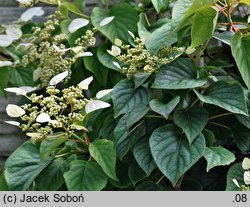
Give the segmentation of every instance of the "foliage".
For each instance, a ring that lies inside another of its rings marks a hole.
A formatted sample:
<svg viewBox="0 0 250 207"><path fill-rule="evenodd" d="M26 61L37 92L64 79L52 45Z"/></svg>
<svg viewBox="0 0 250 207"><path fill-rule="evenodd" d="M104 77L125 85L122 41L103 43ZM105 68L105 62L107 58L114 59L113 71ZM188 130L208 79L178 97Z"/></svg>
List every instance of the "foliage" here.
<svg viewBox="0 0 250 207"><path fill-rule="evenodd" d="M21 106L10 105L6 108L8 115L17 119L6 122L18 126L31 138L10 155L0 178L0 189L17 190L141 190L249 190L249 159L245 158L250 152L250 123L249 119L250 93L249 55L250 35L248 1L232 0L176 0L118 1L114 4L105 1L86 15L84 0L64 1L44 0L40 2L56 5L56 12L48 17L48 21L39 24L32 21L33 16L43 15L41 8L31 8L16 22L12 25L0 27L0 94L4 95L10 91L23 96ZM31 1L21 6L34 6L38 1Z"/></svg>

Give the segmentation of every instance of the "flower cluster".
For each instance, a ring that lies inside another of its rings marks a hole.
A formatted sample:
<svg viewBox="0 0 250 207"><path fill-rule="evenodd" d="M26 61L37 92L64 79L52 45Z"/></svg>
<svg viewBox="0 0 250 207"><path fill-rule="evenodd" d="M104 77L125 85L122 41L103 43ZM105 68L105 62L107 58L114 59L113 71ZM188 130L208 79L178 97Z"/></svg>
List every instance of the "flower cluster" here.
<svg viewBox="0 0 250 207"><path fill-rule="evenodd" d="M39 0L17 0L19 3L21 7L28 7L33 6L39 2Z"/></svg>
<svg viewBox="0 0 250 207"><path fill-rule="evenodd" d="M171 62L176 58L182 54L184 50L183 48L179 48L173 47L174 48L166 47L161 48L157 55L153 55L147 50L143 40L139 38L134 36L130 31L129 33L133 38L135 45L133 48L132 46L123 44L121 40L117 39L115 41L115 45L112 46L111 50L107 50L107 52L116 58L120 62L124 64L123 68L116 62L112 63L121 69L126 74L128 78L132 77L135 73L144 73L151 74L156 73L163 64L167 64ZM122 54L122 50L124 50L126 54Z"/></svg>
<svg viewBox="0 0 250 207"><path fill-rule="evenodd" d="M248 158L244 158L243 162L242 163L242 168L245 170L244 173L243 177L245 185L239 185L238 181L235 179L233 179L233 181L237 187L241 189L243 191L250 191L250 159Z"/></svg>
<svg viewBox="0 0 250 207"><path fill-rule="evenodd" d="M66 71L57 75L50 80L50 86L46 87L46 95L38 95L34 93L28 97L25 90L21 88L7 88L6 91L16 93L16 94L25 96L29 99L29 103L25 104L20 107L16 105L9 104L6 109L8 115L12 117L18 117L21 119L22 123L11 121L6 121L7 123L18 126L24 131L36 142L45 139L49 134L53 134L56 131L63 131L70 137L74 134L75 130L87 130L84 126L77 124L78 122L82 122L86 114L96 110L109 107L111 104L98 100L89 100L84 97L83 90L87 90L94 77L90 77L80 82L77 86L73 86L60 90L55 86L60 82L69 74ZM98 93L97 98L101 98L112 90L105 90Z"/></svg>

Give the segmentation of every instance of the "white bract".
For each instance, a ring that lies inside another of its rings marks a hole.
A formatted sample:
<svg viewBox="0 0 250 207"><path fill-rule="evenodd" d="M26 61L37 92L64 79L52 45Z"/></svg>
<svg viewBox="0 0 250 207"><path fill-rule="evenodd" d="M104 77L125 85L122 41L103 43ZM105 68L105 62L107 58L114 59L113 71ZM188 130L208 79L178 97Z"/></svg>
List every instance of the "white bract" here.
<svg viewBox="0 0 250 207"><path fill-rule="evenodd" d="M59 74L58 74L51 79L50 81L50 85L56 85L57 84L67 77L69 72L67 71L65 71L63 72Z"/></svg>
<svg viewBox="0 0 250 207"><path fill-rule="evenodd" d="M0 67L9 66L13 64L12 62L8 61L0 61Z"/></svg>
<svg viewBox="0 0 250 207"><path fill-rule="evenodd" d="M68 31L71 33L73 33L79 29L89 24L89 21L85 19L81 18L77 18L73 20L70 24L68 28Z"/></svg>
<svg viewBox="0 0 250 207"><path fill-rule="evenodd" d="M103 97L112 92L113 89L107 89L99 91L96 95L96 98L99 99Z"/></svg>
<svg viewBox="0 0 250 207"><path fill-rule="evenodd" d="M244 158L242 164L242 168L245 170L249 170L250 168L250 159L248 158Z"/></svg>
<svg viewBox="0 0 250 207"><path fill-rule="evenodd" d="M19 28L12 26L8 27L6 30L6 34L13 40L17 40L21 38L22 36L22 30Z"/></svg>
<svg viewBox="0 0 250 207"><path fill-rule="evenodd" d="M112 23L112 21L115 17L114 16L110 16L110 17L105 18L100 22L100 26L104 26L110 23L111 21Z"/></svg>
<svg viewBox="0 0 250 207"><path fill-rule="evenodd" d="M107 52L111 55L115 57L121 54L121 49L118 47L114 45L111 47L111 50L107 50Z"/></svg>
<svg viewBox="0 0 250 207"><path fill-rule="evenodd" d="M246 185L250 185L250 171L245 171L244 174L244 181Z"/></svg>
<svg viewBox="0 0 250 207"><path fill-rule="evenodd" d="M128 31L129 35L133 38L135 38L135 35L130 31Z"/></svg>
<svg viewBox="0 0 250 207"><path fill-rule="evenodd" d="M27 93L29 93L34 91L38 88L37 87L23 86L22 86L18 88L22 89Z"/></svg>
<svg viewBox="0 0 250 207"><path fill-rule="evenodd" d="M42 69L41 68L37 68L37 69L33 71L33 80L36 81L40 78L42 73Z"/></svg>
<svg viewBox="0 0 250 207"><path fill-rule="evenodd" d="M71 48L67 48L63 49L60 48L54 44L53 43L53 47L57 52L62 53L60 52L65 52L71 50Z"/></svg>
<svg viewBox="0 0 250 207"><path fill-rule="evenodd" d="M237 187L240 188L240 186L237 180L235 179L232 180Z"/></svg>
<svg viewBox="0 0 250 207"><path fill-rule="evenodd" d="M52 121L51 120L50 116L46 113L41 113L41 114L37 116L36 121L40 123L44 123Z"/></svg>
<svg viewBox="0 0 250 207"><path fill-rule="evenodd" d="M12 104L8 104L6 108L6 110L7 114L11 117L19 117L25 114L25 111L20 107L16 105Z"/></svg>
<svg viewBox="0 0 250 207"><path fill-rule="evenodd" d="M42 134L38 133L26 133L26 135L32 138L38 138L42 136Z"/></svg>
<svg viewBox="0 0 250 207"><path fill-rule="evenodd" d="M79 88L81 88L83 90L88 90L90 84L93 80L93 79L92 75L91 77L85 79L78 84Z"/></svg>
<svg viewBox="0 0 250 207"><path fill-rule="evenodd" d="M114 66L115 65L117 68L121 69L121 67L119 63L117 62L112 62Z"/></svg>
<svg viewBox="0 0 250 207"><path fill-rule="evenodd" d="M111 106L110 104L99 100L93 100L91 101L90 101L86 104L85 109L85 110L87 114L100 109L107 108Z"/></svg>
<svg viewBox="0 0 250 207"><path fill-rule="evenodd" d="M88 57L93 56L93 53L89 52L81 52L80 54L79 52L76 56L75 54L75 58L84 57Z"/></svg>
<svg viewBox="0 0 250 207"><path fill-rule="evenodd" d="M13 41L12 38L11 38L7 35L2 34L1 36L0 34L0 47L7 47L11 45Z"/></svg>
<svg viewBox="0 0 250 207"><path fill-rule="evenodd" d="M20 126L20 123L15 121L5 121L5 123L16 126Z"/></svg>
<svg viewBox="0 0 250 207"><path fill-rule="evenodd" d="M35 16L41 16L45 13L43 9L41 8L43 7L35 7L31 8L27 10L21 15L20 19L25 22L29 21L30 20Z"/></svg>
<svg viewBox="0 0 250 207"><path fill-rule="evenodd" d="M77 130L81 130L88 131L85 127L77 124L72 124L75 129Z"/></svg>
<svg viewBox="0 0 250 207"><path fill-rule="evenodd" d="M27 92L23 89L21 88L13 87L11 88L5 88L4 90L11 93L16 93L16 95L21 95L26 96Z"/></svg>

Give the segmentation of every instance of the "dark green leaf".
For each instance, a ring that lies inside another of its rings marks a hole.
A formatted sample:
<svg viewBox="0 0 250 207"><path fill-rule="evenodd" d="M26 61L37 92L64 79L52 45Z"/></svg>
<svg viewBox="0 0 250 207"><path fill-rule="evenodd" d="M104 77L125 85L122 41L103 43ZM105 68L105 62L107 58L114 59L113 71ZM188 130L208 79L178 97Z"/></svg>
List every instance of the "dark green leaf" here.
<svg viewBox="0 0 250 207"><path fill-rule="evenodd" d="M148 182L144 182L140 184L136 187L135 191L159 191L161 190L157 184L151 181L146 181Z"/></svg>
<svg viewBox="0 0 250 207"><path fill-rule="evenodd" d="M129 176L133 184L136 185L139 181L143 180L146 176L145 172L143 171L137 163L138 162L134 162L130 165L129 170Z"/></svg>
<svg viewBox="0 0 250 207"><path fill-rule="evenodd" d="M8 191L9 190L4 174L4 172L2 172L0 176L0 191Z"/></svg>
<svg viewBox="0 0 250 207"><path fill-rule="evenodd" d="M147 106L143 105L139 106L137 106L133 109L131 110L133 111L128 112L128 115L126 123L127 129L128 129L132 126L137 122L143 118L147 113L149 109Z"/></svg>
<svg viewBox="0 0 250 207"><path fill-rule="evenodd" d="M195 138L199 135L204 128L208 121L208 115L207 111L203 108L199 107L194 107L187 109L188 110L184 109L176 110L174 114L174 120L175 124L182 128L185 133L190 144L192 143Z"/></svg>
<svg viewBox="0 0 250 207"><path fill-rule="evenodd" d="M33 71L32 69L27 67L28 68L11 68L11 70L9 70L9 79L12 84L16 86L32 86L34 85L33 76Z"/></svg>
<svg viewBox="0 0 250 207"><path fill-rule="evenodd" d="M246 152L250 151L250 129L247 128L241 125L237 125L231 130L233 130L234 138L235 136L235 141L237 146L242 152Z"/></svg>
<svg viewBox="0 0 250 207"><path fill-rule="evenodd" d="M240 190L235 184L233 181L233 179L236 179L241 187L241 185L245 185L243 178L244 171L242 167L242 163L235 163L235 164L231 166L228 172L227 177L227 183L226 190L229 191L238 191Z"/></svg>
<svg viewBox="0 0 250 207"><path fill-rule="evenodd" d="M103 189L106 186L107 182L107 177L100 166L99 166L97 162L93 160L89 161L77 160L76 161L72 161L70 164L70 169L68 172L64 173L64 176L68 190L73 191L99 191Z"/></svg>
<svg viewBox="0 0 250 207"><path fill-rule="evenodd" d="M190 59L186 59L182 58L169 64L162 66L160 70L157 74L154 82L152 86L153 88L166 89L187 89L192 88L199 87L205 84L208 80L204 79L197 78L197 73L196 66L192 63Z"/></svg>
<svg viewBox="0 0 250 207"><path fill-rule="evenodd" d="M209 86L205 93L201 94L196 91L195 92L199 99L204 102L209 104L213 104L225 109L231 112L246 115L248 115L248 113L244 96L243 90L241 86L237 84L231 84L224 81L219 81L214 83Z"/></svg>
<svg viewBox="0 0 250 207"><path fill-rule="evenodd" d="M204 135L206 142L206 146L209 147L210 147L214 144L215 140L215 136L213 132L213 131L206 129L204 129L202 133Z"/></svg>
<svg viewBox="0 0 250 207"><path fill-rule="evenodd" d="M4 95L4 89L8 87L7 86L9 79L9 69L6 67L1 67L0 70L0 81L1 79L0 84L0 95Z"/></svg>
<svg viewBox="0 0 250 207"><path fill-rule="evenodd" d="M171 125L167 125L159 128L154 131L150 138L150 147L152 154L157 166L161 171L171 182L174 187L181 176L188 170L200 159L204 152L205 148L205 140L203 135L201 134L193 141L191 145L188 142L183 135L184 134L179 133L175 127Z"/></svg>

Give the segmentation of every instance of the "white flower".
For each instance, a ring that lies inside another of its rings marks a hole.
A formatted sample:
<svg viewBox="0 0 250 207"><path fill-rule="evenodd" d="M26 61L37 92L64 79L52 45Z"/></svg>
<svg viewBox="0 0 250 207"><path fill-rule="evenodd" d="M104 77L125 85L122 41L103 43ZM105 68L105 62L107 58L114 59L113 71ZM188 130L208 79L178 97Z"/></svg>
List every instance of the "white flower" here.
<svg viewBox="0 0 250 207"><path fill-rule="evenodd" d="M51 120L50 116L46 113L41 113L41 114L37 116L36 121L39 123L44 123L52 121Z"/></svg>
<svg viewBox="0 0 250 207"><path fill-rule="evenodd" d="M17 40L21 38L22 36L22 30L19 28L12 26L8 27L6 30L6 34L13 40Z"/></svg>
<svg viewBox="0 0 250 207"><path fill-rule="evenodd" d="M25 4L29 4L33 1L31 0L16 0L20 3Z"/></svg>
<svg viewBox="0 0 250 207"><path fill-rule="evenodd" d="M8 61L1 61L0 59L0 67L9 66L13 64L12 62Z"/></svg>
<svg viewBox="0 0 250 207"><path fill-rule="evenodd" d="M240 186L237 180L235 179L232 180L237 187L240 188Z"/></svg>
<svg viewBox="0 0 250 207"><path fill-rule="evenodd" d="M114 66L115 65L117 68L121 69L121 67L119 63L117 62L112 62Z"/></svg>
<svg viewBox="0 0 250 207"><path fill-rule="evenodd" d="M34 91L37 90L37 87L23 86L19 87L19 88L24 90L25 91L27 92L25 93L29 93Z"/></svg>
<svg viewBox="0 0 250 207"><path fill-rule="evenodd" d="M27 93L26 92L24 89L15 87L11 87L13 88L5 88L4 90L11 93L16 93L16 95L21 95L26 96Z"/></svg>
<svg viewBox="0 0 250 207"><path fill-rule="evenodd" d="M65 71L63 72L59 74L58 74L51 79L50 81L50 85L56 85L57 84L67 77L69 73L68 71Z"/></svg>
<svg viewBox="0 0 250 207"><path fill-rule="evenodd" d="M62 53L60 52L65 52L71 50L71 48L62 49L57 46L54 44L53 43L53 47L57 52Z"/></svg>
<svg viewBox="0 0 250 207"><path fill-rule="evenodd" d="M93 56L93 53L89 52L81 52L80 54L79 52L76 56L75 54L75 58L84 57L88 57Z"/></svg>
<svg viewBox="0 0 250 207"><path fill-rule="evenodd" d="M97 110L110 107L110 104L99 100L94 100L90 101L86 104L85 109L85 110L87 114Z"/></svg>
<svg viewBox="0 0 250 207"><path fill-rule="evenodd" d="M96 98L99 99L112 92L113 89L107 89L99 91L96 95Z"/></svg>
<svg viewBox="0 0 250 207"><path fill-rule="evenodd" d="M133 38L135 38L135 35L130 31L128 31L129 35Z"/></svg>
<svg viewBox="0 0 250 207"><path fill-rule="evenodd" d="M5 123L16 126L20 126L20 123L15 121L5 121Z"/></svg>
<svg viewBox="0 0 250 207"><path fill-rule="evenodd" d="M7 114L11 117L19 117L25 114L25 111L20 107L16 105L12 104L8 104L6 108L6 110Z"/></svg>
<svg viewBox="0 0 250 207"><path fill-rule="evenodd" d="M78 84L79 88L81 88L83 90L88 90L90 84L93 80L93 79L92 75L91 77L85 79Z"/></svg>
<svg viewBox="0 0 250 207"><path fill-rule="evenodd" d="M75 46L77 47L72 47L71 49L74 53L78 54L79 53L83 50L83 47L81 46Z"/></svg>
<svg viewBox="0 0 250 207"><path fill-rule="evenodd" d="M29 21L30 20L35 16L41 16L45 13L43 9L41 8L43 7L35 7L31 8L27 10L21 15L20 19L25 22Z"/></svg>
<svg viewBox="0 0 250 207"><path fill-rule="evenodd" d="M2 34L1 36L0 34L0 47L7 47L11 45L13 41L8 35L6 35Z"/></svg>
<svg viewBox="0 0 250 207"><path fill-rule="evenodd" d="M242 164L242 168L245 170L249 170L250 168L250 159L248 158L244 158Z"/></svg>
<svg viewBox="0 0 250 207"><path fill-rule="evenodd" d="M26 135L32 138L37 138L42 137L42 134L40 133L26 133Z"/></svg>
<svg viewBox="0 0 250 207"><path fill-rule="evenodd" d="M245 171L244 174L244 181L246 185L250 185L250 171Z"/></svg>
<svg viewBox="0 0 250 207"><path fill-rule="evenodd" d="M81 18L77 18L73 20L70 24L68 28L68 31L71 33L73 33L79 29L89 24L89 21L85 19Z"/></svg>
<svg viewBox="0 0 250 207"><path fill-rule="evenodd" d="M101 27L106 25L110 23L115 17L113 16L109 16L111 17L104 18L100 23L100 25Z"/></svg>
<svg viewBox="0 0 250 207"><path fill-rule="evenodd" d="M107 50L107 52L111 55L115 57L121 54L121 49L118 47L114 45L113 45L111 49L112 50Z"/></svg>
<svg viewBox="0 0 250 207"><path fill-rule="evenodd" d="M37 69L33 71L33 81L37 81L41 76L42 72L42 69L41 68L37 68Z"/></svg>

